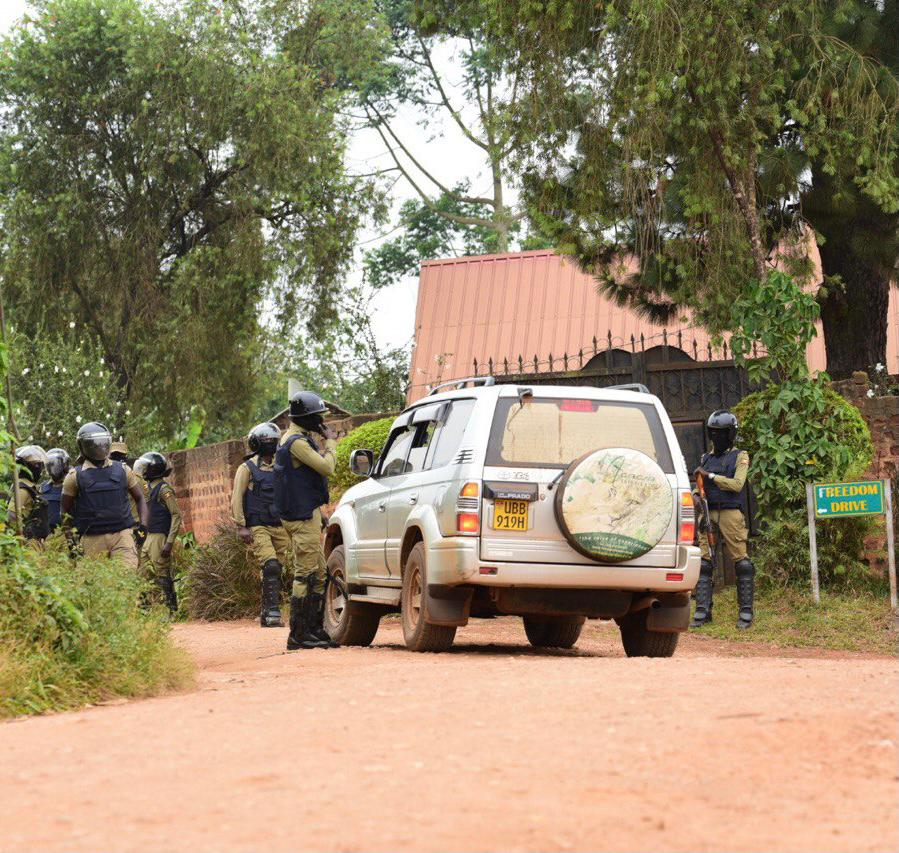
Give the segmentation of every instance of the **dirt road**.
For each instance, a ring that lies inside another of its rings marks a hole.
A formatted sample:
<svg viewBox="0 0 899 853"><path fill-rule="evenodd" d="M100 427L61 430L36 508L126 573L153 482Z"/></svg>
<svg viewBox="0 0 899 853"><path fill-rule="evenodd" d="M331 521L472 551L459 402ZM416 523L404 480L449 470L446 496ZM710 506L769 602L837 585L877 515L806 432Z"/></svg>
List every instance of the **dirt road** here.
<svg viewBox="0 0 899 853"><path fill-rule="evenodd" d="M400 649L398 625L385 621L374 648L282 653L285 631L263 631L249 623L177 626L177 636L201 664L198 692L0 725L0 849L5 850L683 850L896 850L899 813L897 765L897 662L893 659L827 654L791 658L778 651L689 639L671 660L624 659L614 628L591 626L576 652L532 652L525 644L519 620L494 620L462 630L453 654L415 655Z"/></svg>

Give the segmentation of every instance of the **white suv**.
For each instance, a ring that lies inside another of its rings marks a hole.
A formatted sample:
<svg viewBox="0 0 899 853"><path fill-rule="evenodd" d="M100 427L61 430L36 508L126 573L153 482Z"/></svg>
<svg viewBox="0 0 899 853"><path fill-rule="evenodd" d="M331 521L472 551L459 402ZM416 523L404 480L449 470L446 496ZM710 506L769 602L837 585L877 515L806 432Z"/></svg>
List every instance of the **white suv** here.
<svg viewBox="0 0 899 853"><path fill-rule="evenodd" d="M689 598L699 573L699 549L694 546L694 513L687 470L672 425L660 401L640 385L611 389L551 386L497 385L491 377L461 381L414 404L396 419L380 457L362 448L351 453L351 469L365 480L346 491L328 523L324 545L333 582L328 587L325 626L341 645L367 645L373 641L382 615L400 610L407 648L419 651L438 651L450 648L457 628L473 617L522 615L527 638L534 646L569 648L576 643L586 618L615 619L628 656L670 656L689 621Z"/></svg>

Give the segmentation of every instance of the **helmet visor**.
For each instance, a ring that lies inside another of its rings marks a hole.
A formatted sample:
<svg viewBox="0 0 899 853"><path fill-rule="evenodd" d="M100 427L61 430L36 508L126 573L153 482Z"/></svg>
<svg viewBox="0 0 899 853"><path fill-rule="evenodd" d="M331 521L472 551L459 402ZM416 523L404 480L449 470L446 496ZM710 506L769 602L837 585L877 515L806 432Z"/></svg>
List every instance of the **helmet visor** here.
<svg viewBox="0 0 899 853"><path fill-rule="evenodd" d="M95 462L101 462L106 460L110 453L112 441L111 435L107 432L95 432L85 434L79 438L79 448L86 459Z"/></svg>

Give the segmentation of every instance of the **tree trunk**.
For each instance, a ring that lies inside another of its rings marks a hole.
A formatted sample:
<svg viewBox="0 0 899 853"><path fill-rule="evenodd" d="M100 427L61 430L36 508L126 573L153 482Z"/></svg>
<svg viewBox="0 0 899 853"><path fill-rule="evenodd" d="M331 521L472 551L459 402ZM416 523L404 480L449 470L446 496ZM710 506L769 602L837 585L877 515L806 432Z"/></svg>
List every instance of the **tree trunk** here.
<svg viewBox="0 0 899 853"><path fill-rule="evenodd" d="M868 369L878 363L886 364L887 315L891 280L899 257L899 215L885 213L851 185L836 187L833 179L819 167L813 167L811 188L802 195L802 213L824 240L819 248L823 273L826 278L840 276L842 287L836 284L826 287L826 295L820 298L821 316L827 353L827 371L834 378L846 378L854 371Z"/></svg>
<svg viewBox="0 0 899 853"><path fill-rule="evenodd" d="M823 270L829 276L840 275L846 289L831 288L821 303L821 313L827 356L827 370L832 378L847 378L853 371L869 369L877 363L886 364L887 320L890 285L890 277L888 271L855 255L847 245L840 245L835 241L829 241L820 247Z"/></svg>

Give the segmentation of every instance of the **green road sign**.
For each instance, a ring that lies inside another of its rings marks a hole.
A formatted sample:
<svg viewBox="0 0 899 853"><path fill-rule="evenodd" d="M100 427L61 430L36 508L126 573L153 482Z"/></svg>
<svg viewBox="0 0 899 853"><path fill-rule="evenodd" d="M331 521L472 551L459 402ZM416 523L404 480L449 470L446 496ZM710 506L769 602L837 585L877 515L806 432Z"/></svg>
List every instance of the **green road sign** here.
<svg viewBox="0 0 899 853"><path fill-rule="evenodd" d="M880 514L884 514L884 490L882 481L852 482L814 485L815 513L816 518L823 519L829 518Z"/></svg>

